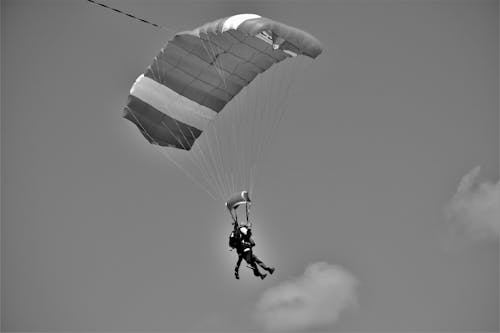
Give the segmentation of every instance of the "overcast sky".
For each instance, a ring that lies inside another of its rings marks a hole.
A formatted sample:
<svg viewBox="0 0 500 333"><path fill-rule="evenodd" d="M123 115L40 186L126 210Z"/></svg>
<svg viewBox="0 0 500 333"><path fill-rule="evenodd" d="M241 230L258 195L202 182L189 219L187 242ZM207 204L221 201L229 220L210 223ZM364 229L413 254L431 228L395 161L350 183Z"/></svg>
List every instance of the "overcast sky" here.
<svg viewBox="0 0 500 333"><path fill-rule="evenodd" d="M262 282L243 266L239 282L233 278L235 255L226 248L231 225L223 203L212 199L153 148L129 121L120 118L131 86L173 34L81 0L1 0L1 11L2 331L86 331L241 332L282 329L365 332L376 331L499 331L499 245L497 237L476 237L469 243L468 233L452 225L463 210L463 190L473 177L484 193L498 193L499 161L499 14L498 1L390 1L201 1L117 0L104 2L177 31L191 29L211 20L240 13L256 13L308 31L322 41L325 51L296 82L296 92L260 167L253 196L254 204L256 254L278 270Z"/></svg>

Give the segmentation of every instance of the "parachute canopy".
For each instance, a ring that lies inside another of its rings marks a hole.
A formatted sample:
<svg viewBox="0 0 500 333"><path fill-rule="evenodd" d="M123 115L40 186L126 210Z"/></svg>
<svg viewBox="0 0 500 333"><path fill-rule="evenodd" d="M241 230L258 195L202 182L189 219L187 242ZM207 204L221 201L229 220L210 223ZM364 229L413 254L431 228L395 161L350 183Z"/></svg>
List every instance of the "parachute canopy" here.
<svg viewBox="0 0 500 333"><path fill-rule="evenodd" d="M274 64L292 56L300 54L313 58L317 57L322 51L319 41L308 33L281 23L253 14L240 14L211 22L193 30L179 33L163 48L143 75L139 76L132 87L125 110L124 117L135 124L150 143L189 150L211 120L213 120L229 101L254 79L256 75L265 71Z"/></svg>
<svg viewBox="0 0 500 333"><path fill-rule="evenodd" d="M285 98L289 94L291 82L298 70L303 59L314 60L322 51L322 46L315 37L299 29L253 14L240 14L207 23L193 30L177 33L158 54L144 73L137 78L130 91L124 111L124 117L134 123L146 139L157 147L177 166L211 194L225 200L234 193L244 188L252 192L256 162L262 158L264 149L270 142L285 108Z"/></svg>

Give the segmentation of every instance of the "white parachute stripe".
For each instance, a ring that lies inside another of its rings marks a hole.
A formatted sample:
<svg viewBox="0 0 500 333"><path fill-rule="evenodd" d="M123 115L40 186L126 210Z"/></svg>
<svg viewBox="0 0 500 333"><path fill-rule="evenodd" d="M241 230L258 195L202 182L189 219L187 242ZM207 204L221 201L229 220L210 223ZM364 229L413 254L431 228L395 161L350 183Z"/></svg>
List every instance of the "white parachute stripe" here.
<svg viewBox="0 0 500 333"><path fill-rule="evenodd" d="M209 108L199 104L179 94L167 87L141 74L137 79L131 89L130 94L138 98L152 106L158 110L175 119L200 130L204 130L209 122L217 116L218 113Z"/></svg>
<svg viewBox="0 0 500 333"><path fill-rule="evenodd" d="M222 28L222 32L224 32L230 30L236 30L239 26L241 24L247 20L252 19L259 18L262 16L255 14L240 14L232 16L225 20Z"/></svg>

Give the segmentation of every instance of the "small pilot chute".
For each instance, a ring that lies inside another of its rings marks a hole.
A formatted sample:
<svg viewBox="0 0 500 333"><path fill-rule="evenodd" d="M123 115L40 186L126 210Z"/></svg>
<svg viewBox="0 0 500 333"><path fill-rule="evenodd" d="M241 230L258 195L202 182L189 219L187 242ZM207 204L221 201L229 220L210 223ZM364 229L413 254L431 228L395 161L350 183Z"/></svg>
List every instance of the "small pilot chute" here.
<svg viewBox="0 0 500 333"><path fill-rule="evenodd" d="M233 222L236 226L240 223L238 219L237 210L241 205L245 205L246 219L246 223L249 223L249 212L251 201L249 195L247 191L242 191L232 195L226 202L225 204L233 220Z"/></svg>

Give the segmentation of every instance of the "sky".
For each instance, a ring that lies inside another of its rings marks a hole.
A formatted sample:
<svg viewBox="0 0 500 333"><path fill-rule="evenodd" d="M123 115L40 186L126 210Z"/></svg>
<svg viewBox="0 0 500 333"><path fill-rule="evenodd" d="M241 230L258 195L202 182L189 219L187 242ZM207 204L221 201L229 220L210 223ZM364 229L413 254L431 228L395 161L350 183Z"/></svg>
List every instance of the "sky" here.
<svg viewBox="0 0 500 333"><path fill-rule="evenodd" d="M169 28L163 31L82 0L1 0L1 331L209 332L312 331L373 332L385 331L462 332L499 330L499 98L499 10L497 1L397 0L349 1L204 1L114 0L105 3ZM242 266L240 280L234 280L235 253L228 251L227 238L232 226L222 201L214 200L153 148L121 113L131 86L175 32L192 29L212 20L240 13L255 13L308 31L322 41L325 50L295 82L289 106L260 165L252 198L256 254L277 271L261 282Z"/></svg>

